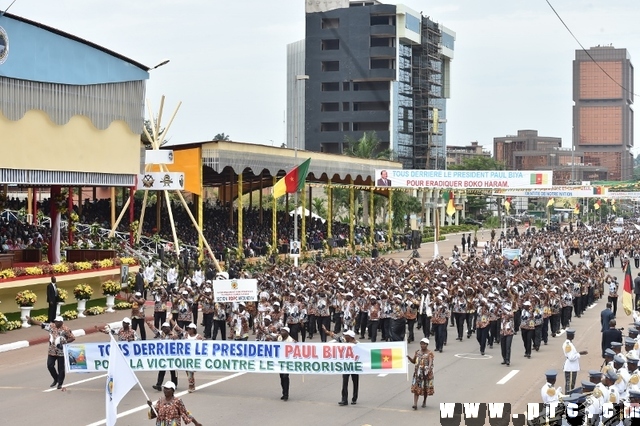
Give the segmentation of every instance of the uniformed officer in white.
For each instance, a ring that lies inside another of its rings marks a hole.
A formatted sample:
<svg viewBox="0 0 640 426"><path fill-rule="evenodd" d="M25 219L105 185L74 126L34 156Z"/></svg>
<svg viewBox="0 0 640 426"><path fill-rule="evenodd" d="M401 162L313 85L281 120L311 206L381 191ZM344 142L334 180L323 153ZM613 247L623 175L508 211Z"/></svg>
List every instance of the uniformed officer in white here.
<svg viewBox="0 0 640 426"><path fill-rule="evenodd" d="M582 390L584 395L586 395L586 400L584 404L585 408L585 414L587 414L588 418L595 420L596 416L600 415L602 407L600 399L598 396L600 392L595 392L596 384L589 381L582 381L581 384ZM595 422L590 424L596 424Z"/></svg>
<svg viewBox="0 0 640 426"><path fill-rule="evenodd" d="M604 376L604 385L607 386L608 396L606 402L616 404L620 402L620 396L616 387L615 384L619 377L617 373L611 368Z"/></svg>
<svg viewBox="0 0 640 426"><path fill-rule="evenodd" d="M629 379L627 385L627 392L636 391L640 391L640 370L638 370L638 362L639 362L638 358L631 356L627 356L627 370L630 374Z"/></svg>
<svg viewBox="0 0 640 426"><path fill-rule="evenodd" d="M630 375L625 365L626 363L624 359L619 355L614 356L614 367L618 375L618 379L616 380L615 387L617 388L620 399L624 400L628 399L627 387L630 377Z"/></svg>
<svg viewBox="0 0 640 426"><path fill-rule="evenodd" d="M572 341L575 336L575 330L566 329L567 338L563 344L563 352L566 358L563 370L565 374L565 394L568 394L575 386L578 371L580 370L579 360L581 355L587 355L588 351L577 351Z"/></svg>
<svg viewBox="0 0 640 426"><path fill-rule="evenodd" d="M559 398L561 394L561 387L554 388L556 381L557 372L554 370L550 370L545 373L546 378L546 382L541 389L541 398L543 403L547 404L559 401Z"/></svg>

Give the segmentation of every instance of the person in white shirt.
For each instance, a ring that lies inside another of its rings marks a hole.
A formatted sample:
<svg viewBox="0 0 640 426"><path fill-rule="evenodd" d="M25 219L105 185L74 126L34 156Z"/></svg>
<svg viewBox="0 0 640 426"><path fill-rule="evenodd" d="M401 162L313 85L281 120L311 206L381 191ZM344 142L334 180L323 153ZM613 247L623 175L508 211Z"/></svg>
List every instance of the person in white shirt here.
<svg viewBox="0 0 640 426"><path fill-rule="evenodd" d="M200 266L197 266L196 270L194 272L193 276L193 280L198 288L199 287L200 287L204 281L204 274Z"/></svg>
<svg viewBox="0 0 640 426"><path fill-rule="evenodd" d="M178 273L176 269L175 265L172 265L167 272L167 277L166 275L167 280L168 288L171 289L175 287L177 283L178 279Z"/></svg>
<svg viewBox="0 0 640 426"><path fill-rule="evenodd" d="M572 341L575 336L575 330L567 329L566 332L567 338L563 344L563 352L566 357L563 370L565 374L565 394L570 394L570 392L575 386L578 371L580 370L579 360L581 355L587 355L588 351L577 351Z"/></svg>
<svg viewBox="0 0 640 426"><path fill-rule="evenodd" d="M557 374L556 370L548 370L545 374L546 378L546 382L541 389L541 398L543 403L547 404L559 401L559 397L561 394L561 387L554 388L556 381Z"/></svg>
<svg viewBox="0 0 640 426"><path fill-rule="evenodd" d="M289 374L284 374L280 373L280 379L282 391L282 395L281 400L286 401L288 400L289 394L290 381ZM296 342L289 334L290 328L285 326L280 328L280 334L277 339L278 342L284 342L291 343Z"/></svg>

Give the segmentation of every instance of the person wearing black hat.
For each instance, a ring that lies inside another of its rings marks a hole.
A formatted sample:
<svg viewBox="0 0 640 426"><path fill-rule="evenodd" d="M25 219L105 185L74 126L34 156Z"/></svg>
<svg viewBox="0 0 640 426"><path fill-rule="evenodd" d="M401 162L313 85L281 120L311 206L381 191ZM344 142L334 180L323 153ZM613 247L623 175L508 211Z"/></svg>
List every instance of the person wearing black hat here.
<svg viewBox="0 0 640 426"><path fill-rule="evenodd" d="M615 370L619 377L615 385L617 389L621 399L625 399L628 397L627 390L627 385L629 381L630 375L625 365L626 361L621 355L616 355L613 361Z"/></svg>
<svg viewBox="0 0 640 426"><path fill-rule="evenodd" d="M623 337L622 335L622 331L616 328L616 320L612 318L609 322L609 328L602 333L601 347L602 351L602 355L604 358L604 352L606 349L611 347L611 342L622 342Z"/></svg>
<svg viewBox="0 0 640 426"><path fill-rule="evenodd" d="M611 368L607 373L603 375L604 384L607 388L608 393L604 396L606 396L605 402L616 404L620 402L620 397L617 389L615 383L618 379L618 374Z"/></svg>
<svg viewBox="0 0 640 426"><path fill-rule="evenodd" d="M576 382L577 374L580 369L579 360L582 355L587 355L588 351L577 351L572 341L575 336L575 331L571 329L566 329L567 338L563 344L563 350L565 357L565 361L563 370L565 375L565 393L568 394L570 390L574 388Z"/></svg>
<svg viewBox="0 0 640 426"><path fill-rule="evenodd" d="M602 374L606 374L606 372L613 368L613 359L616 354L615 353L611 348L607 348L609 349L606 349L604 355L604 360L601 369Z"/></svg>
<svg viewBox="0 0 640 426"><path fill-rule="evenodd" d="M556 381L557 372L554 370L548 370L545 374L546 382L541 389L541 394L542 402L546 404L558 402L561 394L561 387L554 388Z"/></svg>
<svg viewBox="0 0 640 426"><path fill-rule="evenodd" d="M631 356L627 356L627 371L629 372L628 387L628 391L635 390L640 390L640 372L638 369L638 362L639 362L638 358Z"/></svg>

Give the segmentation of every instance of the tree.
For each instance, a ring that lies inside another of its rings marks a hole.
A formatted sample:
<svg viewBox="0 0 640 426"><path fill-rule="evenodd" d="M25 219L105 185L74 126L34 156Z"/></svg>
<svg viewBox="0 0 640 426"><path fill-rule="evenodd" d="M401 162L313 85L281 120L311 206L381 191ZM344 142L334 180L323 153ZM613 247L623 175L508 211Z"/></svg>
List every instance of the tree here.
<svg viewBox="0 0 640 426"><path fill-rule="evenodd" d="M230 136L224 133L219 133L214 136L213 141L231 141Z"/></svg>
<svg viewBox="0 0 640 426"><path fill-rule="evenodd" d="M463 160L462 164L449 166L449 169L454 170L505 170L505 164L490 157L482 156L474 156ZM477 216L479 213L487 208L487 195L467 195L467 208L470 214ZM496 201L499 215L501 214L501 204Z"/></svg>
<svg viewBox="0 0 640 426"><path fill-rule="evenodd" d="M322 198L316 197L314 197L311 204L313 207L313 212L323 218L327 218L327 211L324 205L324 201Z"/></svg>
<svg viewBox="0 0 640 426"><path fill-rule="evenodd" d="M392 198L392 208L393 214L392 227L397 230L400 229L404 230L407 223L408 216L413 213L420 213L422 208L420 201L415 197L409 195L402 191L394 191Z"/></svg>
<svg viewBox="0 0 640 426"><path fill-rule="evenodd" d="M345 147L344 154L348 156L367 159L391 159L392 151L388 149L381 149L381 145L379 140L375 131L370 132L364 132L362 137L360 139L356 140L350 137L345 137ZM363 221L366 225L369 221L369 213L368 192L363 192L361 198L359 195L358 199L362 198L362 213Z"/></svg>

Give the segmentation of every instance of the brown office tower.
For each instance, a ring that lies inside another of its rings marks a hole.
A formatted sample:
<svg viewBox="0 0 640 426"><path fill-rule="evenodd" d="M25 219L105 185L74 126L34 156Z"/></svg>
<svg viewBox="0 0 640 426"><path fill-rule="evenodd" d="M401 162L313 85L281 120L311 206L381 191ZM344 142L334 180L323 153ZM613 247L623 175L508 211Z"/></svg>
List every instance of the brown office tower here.
<svg viewBox="0 0 640 426"><path fill-rule="evenodd" d="M627 49L617 49L611 46L596 46L586 51L577 49L573 67L573 100L574 146L584 152L583 162L585 166L595 167L592 180L627 180L633 177L633 156L630 149L634 146L633 133L633 67Z"/></svg>

